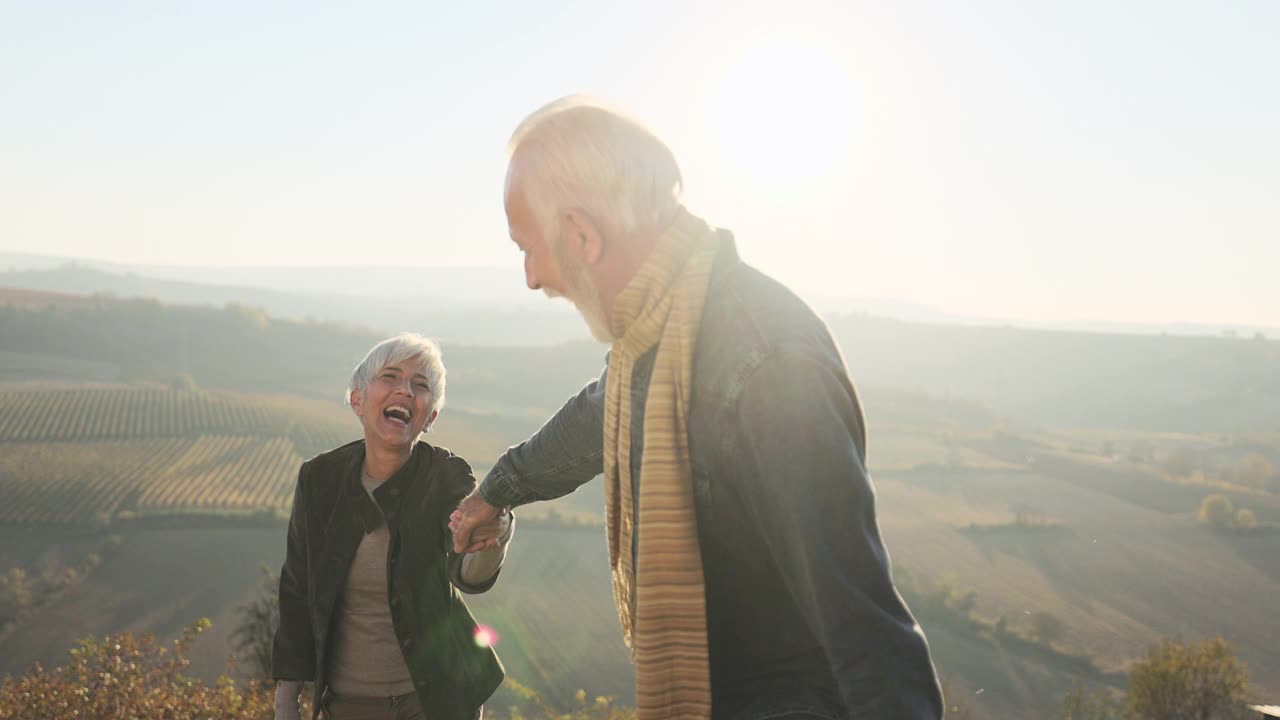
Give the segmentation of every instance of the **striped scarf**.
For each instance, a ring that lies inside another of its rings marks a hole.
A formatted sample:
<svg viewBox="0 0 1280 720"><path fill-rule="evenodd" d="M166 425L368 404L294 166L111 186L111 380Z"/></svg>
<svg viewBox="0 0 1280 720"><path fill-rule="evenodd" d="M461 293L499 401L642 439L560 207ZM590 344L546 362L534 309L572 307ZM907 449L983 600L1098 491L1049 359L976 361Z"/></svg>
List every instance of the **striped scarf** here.
<svg viewBox="0 0 1280 720"><path fill-rule="evenodd" d="M688 417L694 347L712 267L719 245L715 231L702 220L684 210L662 235L645 264L617 297L610 320L615 340L609 357L604 434L604 455L607 526L614 593L625 641L632 650L637 676L637 711L639 720L710 717L711 707L704 583L693 498L688 443ZM631 381L635 360L656 345L657 352L643 417L644 447L638 498L634 497L631 470ZM633 556L635 503L644 539Z"/></svg>

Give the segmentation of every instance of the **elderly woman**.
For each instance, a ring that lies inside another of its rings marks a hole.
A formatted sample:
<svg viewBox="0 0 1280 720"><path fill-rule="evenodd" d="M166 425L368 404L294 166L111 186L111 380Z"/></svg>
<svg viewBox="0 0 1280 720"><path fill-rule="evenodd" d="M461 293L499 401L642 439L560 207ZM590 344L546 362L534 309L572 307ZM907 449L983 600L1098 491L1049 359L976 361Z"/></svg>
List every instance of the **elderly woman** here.
<svg viewBox="0 0 1280 720"><path fill-rule="evenodd" d="M509 514L486 526L484 550L462 555L454 554L448 525L450 512L476 485L470 466L462 459L419 438L437 418L445 398L445 370L437 344L419 335L403 334L378 343L352 372L346 400L363 425L364 438L305 461L301 466L287 536L286 557L280 579L280 624L273 645L272 674L277 681L276 720L299 718L298 696L303 681L314 681L314 716L324 711L331 720L469 720L480 717L482 704L503 680L503 668L457 592L484 593L495 582L513 526Z"/></svg>

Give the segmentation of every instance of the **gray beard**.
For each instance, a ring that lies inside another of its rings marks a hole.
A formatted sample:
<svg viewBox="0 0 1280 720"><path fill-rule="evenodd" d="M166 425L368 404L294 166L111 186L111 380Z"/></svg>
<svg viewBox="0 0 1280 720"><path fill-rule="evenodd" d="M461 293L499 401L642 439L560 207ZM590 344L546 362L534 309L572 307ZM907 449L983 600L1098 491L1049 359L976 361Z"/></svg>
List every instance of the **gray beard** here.
<svg viewBox="0 0 1280 720"><path fill-rule="evenodd" d="M553 258L567 287L563 295L547 288L542 289L549 298L563 297L571 302L585 322L592 337L600 343L611 344L615 340L598 291L585 266L572 260L564 250L564 237L559 237L553 245Z"/></svg>

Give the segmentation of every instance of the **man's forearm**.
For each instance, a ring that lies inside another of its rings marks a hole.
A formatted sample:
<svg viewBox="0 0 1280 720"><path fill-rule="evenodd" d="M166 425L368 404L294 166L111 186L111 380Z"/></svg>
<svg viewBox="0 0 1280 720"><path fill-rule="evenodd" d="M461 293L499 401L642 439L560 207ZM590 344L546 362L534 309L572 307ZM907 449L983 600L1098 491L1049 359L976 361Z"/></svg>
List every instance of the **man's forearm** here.
<svg viewBox="0 0 1280 720"><path fill-rule="evenodd" d="M523 445L508 450L489 472L477 488L477 493L493 507L512 508L533 502L555 499L571 493L600 473L600 469L592 466L593 457L583 457L578 462L557 467L544 465L537 456L536 450L528 454L533 456L524 461L512 458L523 450ZM596 454L595 463L602 463L602 455ZM550 469L535 470L539 466ZM531 468L527 471L521 471L522 467Z"/></svg>
<svg viewBox="0 0 1280 720"><path fill-rule="evenodd" d="M478 493L491 505L498 507L514 507L536 501L553 499L570 493L603 471L603 408L607 369L598 380L591 382L561 407L554 416L526 441L507 450L498 460L478 488Z"/></svg>

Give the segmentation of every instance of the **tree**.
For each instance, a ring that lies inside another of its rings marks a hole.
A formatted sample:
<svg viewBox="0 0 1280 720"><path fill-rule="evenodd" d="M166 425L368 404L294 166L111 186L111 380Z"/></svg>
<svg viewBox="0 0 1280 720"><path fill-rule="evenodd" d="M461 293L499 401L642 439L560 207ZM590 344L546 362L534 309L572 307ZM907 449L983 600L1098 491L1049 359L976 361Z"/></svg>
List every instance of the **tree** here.
<svg viewBox="0 0 1280 720"><path fill-rule="evenodd" d="M263 577L257 596L252 600L237 607L240 619L231 636L234 649L234 659L248 663L251 677L264 681L271 680L271 659L274 636L279 625L278 590L279 578L264 564L261 568Z"/></svg>
<svg viewBox="0 0 1280 720"><path fill-rule="evenodd" d="M1270 460L1261 453L1253 452L1241 459L1236 469L1236 475L1241 483L1247 486L1263 490L1269 489L1276 478L1276 469Z"/></svg>
<svg viewBox="0 0 1280 720"><path fill-rule="evenodd" d="M0 577L0 622L8 618L4 616L15 616L30 606L33 601L32 589L25 570L19 567L14 567Z"/></svg>
<svg viewBox="0 0 1280 720"><path fill-rule="evenodd" d="M1083 686L1078 685L1066 694L1055 716L1055 720L1116 720L1119 715L1111 699L1103 693L1093 693L1086 690Z"/></svg>
<svg viewBox="0 0 1280 720"><path fill-rule="evenodd" d="M1154 446L1149 441L1143 440L1137 440L1130 446L1129 455L1130 461L1136 463L1149 463L1154 462L1155 456Z"/></svg>
<svg viewBox="0 0 1280 720"><path fill-rule="evenodd" d="M1041 611L1033 614L1031 618L1033 638L1045 644L1051 644L1061 638L1064 628L1062 621L1056 616L1050 613Z"/></svg>
<svg viewBox="0 0 1280 720"><path fill-rule="evenodd" d="M955 613L964 618L970 618L976 606L977 591L973 590L962 590L958 588L952 588L945 602L947 607L951 608Z"/></svg>
<svg viewBox="0 0 1280 720"><path fill-rule="evenodd" d="M1251 531L1257 528L1258 524L1254 511L1247 508L1240 508L1236 514L1233 524L1236 529L1246 531Z"/></svg>
<svg viewBox="0 0 1280 720"><path fill-rule="evenodd" d="M170 384L172 390L180 392L194 392L198 390L198 385L192 376L187 373L182 373L173 378Z"/></svg>
<svg viewBox="0 0 1280 720"><path fill-rule="evenodd" d="M1222 495L1211 495L1204 498L1201 505L1199 515L1201 522L1217 529L1224 529L1230 527L1235 518L1234 508L1229 498Z"/></svg>
<svg viewBox="0 0 1280 720"><path fill-rule="evenodd" d="M1044 514L1036 508L1030 505L1023 503L1015 503L1009 507L1015 515L1014 524L1022 528L1045 525L1046 523Z"/></svg>
<svg viewBox="0 0 1280 720"><path fill-rule="evenodd" d="M1126 716L1138 720L1208 720L1228 716L1240 706L1249 685L1245 666L1236 658L1231 644L1220 637L1197 644L1184 643L1177 640L1165 640L1150 648L1146 658L1134 665L1129 674Z"/></svg>

